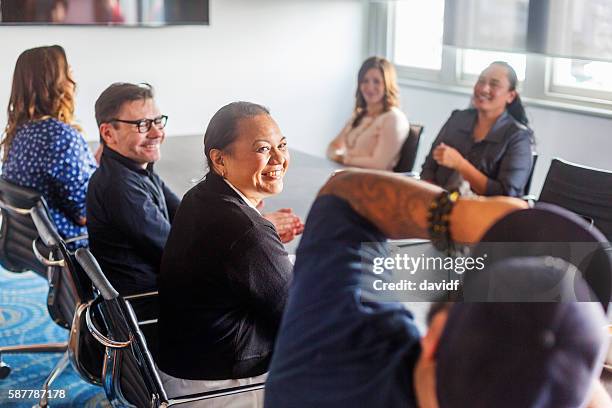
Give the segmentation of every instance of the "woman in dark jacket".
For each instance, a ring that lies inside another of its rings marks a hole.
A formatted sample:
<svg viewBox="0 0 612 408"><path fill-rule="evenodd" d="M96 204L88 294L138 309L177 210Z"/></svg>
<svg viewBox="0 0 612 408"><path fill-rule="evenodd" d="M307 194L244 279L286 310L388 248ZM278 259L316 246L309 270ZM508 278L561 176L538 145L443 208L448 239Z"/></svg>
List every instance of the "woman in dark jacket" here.
<svg viewBox="0 0 612 408"><path fill-rule="evenodd" d="M205 151L210 170L205 179L185 195L176 214L163 256L159 281L160 305L160 357L158 363L166 383L176 384L177 379L192 380L189 388L171 386L170 394L214 388L216 380L241 379L259 376L267 371L287 295L292 266L274 226L260 214L257 208L264 198L280 193L283 188L283 179L290 160L286 139L265 107L247 102L236 102L221 108L211 120L204 138Z"/></svg>
<svg viewBox="0 0 612 408"><path fill-rule="evenodd" d="M483 71L474 87L472 100L473 108L454 112L439 133L422 168L421 179L429 181L446 188L458 187L463 180L467 181L474 192L480 195L522 196L532 167L532 155L533 133L528 126L528 120L516 89L517 77L512 67L504 62L498 61L493 63Z"/></svg>

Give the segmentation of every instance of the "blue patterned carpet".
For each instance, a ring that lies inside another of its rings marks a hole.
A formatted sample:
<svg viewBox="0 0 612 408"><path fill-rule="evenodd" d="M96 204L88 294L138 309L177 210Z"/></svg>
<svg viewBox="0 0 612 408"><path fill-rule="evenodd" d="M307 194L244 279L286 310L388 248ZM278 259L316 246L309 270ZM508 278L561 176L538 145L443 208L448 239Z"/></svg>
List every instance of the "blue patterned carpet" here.
<svg viewBox="0 0 612 408"><path fill-rule="evenodd" d="M0 346L37 343L67 341L68 331L57 326L49 317L46 307L47 284L45 280L31 272L20 274L10 273L0 268ZM13 368L10 376L0 382L0 407L32 407L38 400L34 398L9 398L9 390L35 390L40 389L47 376L61 356L61 353L46 353L42 354L8 354L3 356L3 360ZM69 366L52 385L51 390L64 390L66 397L49 400L50 407L110 407L102 388L86 383Z"/></svg>

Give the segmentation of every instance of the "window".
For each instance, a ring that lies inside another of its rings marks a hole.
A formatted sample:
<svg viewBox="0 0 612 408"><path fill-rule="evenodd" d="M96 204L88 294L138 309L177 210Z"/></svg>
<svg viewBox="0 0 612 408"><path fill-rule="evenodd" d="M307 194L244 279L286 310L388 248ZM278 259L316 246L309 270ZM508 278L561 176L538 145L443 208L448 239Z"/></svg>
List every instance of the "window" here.
<svg viewBox="0 0 612 408"><path fill-rule="evenodd" d="M577 58L551 58L549 63L551 72L551 80L548 88L549 92L568 96L588 97L612 101L612 63L579 58L583 56L590 56L594 55L606 57L612 56L612 3L608 0L591 0L587 1L565 0L559 0L553 4L553 11L557 16L556 24L552 24L551 31L554 35L551 46L553 54L570 55Z"/></svg>
<svg viewBox="0 0 612 408"><path fill-rule="evenodd" d="M433 70L440 70L442 62L442 43L444 16L444 0L428 0L428 7L423 7L423 0L407 0L395 3L395 20L393 37L395 40L394 55L393 59L397 65Z"/></svg>
<svg viewBox="0 0 612 408"><path fill-rule="evenodd" d="M387 33L387 41L376 53L386 55L396 64L400 81L412 80L433 88L447 87L468 92L480 72L494 60L504 60L514 67L521 83L521 93L528 102L551 104L568 109L583 110L612 117L612 62L594 61L592 55L612 61L612 0L547 0L548 8L542 6L542 1L513 0L403 0L387 4L388 18L377 20L376 32ZM547 57L546 54L567 57ZM501 51L510 49L514 52Z"/></svg>
<svg viewBox="0 0 612 408"><path fill-rule="evenodd" d="M459 65L460 66L461 80L473 84L477 76L493 61L507 61L514 69L520 82L524 81L525 77L526 62L526 58L525 54L488 51L465 49L460 52Z"/></svg>
<svg viewBox="0 0 612 408"><path fill-rule="evenodd" d="M585 60L558 58L552 58L552 79L550 87L550 92L557 92L566 94L573 93L577 95L585 96L590 94L604 98L612 99L612 63L606 62Z"/></svg>

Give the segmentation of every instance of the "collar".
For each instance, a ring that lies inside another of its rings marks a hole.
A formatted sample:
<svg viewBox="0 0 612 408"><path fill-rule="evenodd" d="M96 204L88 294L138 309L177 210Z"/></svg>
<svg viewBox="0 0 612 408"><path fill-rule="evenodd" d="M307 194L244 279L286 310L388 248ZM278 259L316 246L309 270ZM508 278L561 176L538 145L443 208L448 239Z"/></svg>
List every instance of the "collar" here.
<svg viewBox="0 0 612 408"><path fill-rule="evenodd" d="M256 211L261 214L254 204L238 189L231 183L226 179L222 178L229 187L232 188L247 205L252 208Z"/></svg>
<svg viewBox="0 0 612 408"><path fill-rule="evenodd" d="M491 142L498 143L504 140L504 132L498 132L502 127L508 124L509 121L513 121L513 119L505 109L504 112L498 117L485 138L480 142ZM478 114L476 109L469 109L466 115L462 116L460 121L457 126L458 130L465 133L471 137L474 128L477 120Z"/></svg>
<svg viewBox="0 0 612 408"><path fill-rule="evenodd" d="M153 162L147 164L146 168L144 170L139 164L132 160L122 155L121 154L105 145L104 144L102 155L102 159L109 158L116 161L120 163L131 170L141 173L146 174L150 174L153 170Z"/></svg>

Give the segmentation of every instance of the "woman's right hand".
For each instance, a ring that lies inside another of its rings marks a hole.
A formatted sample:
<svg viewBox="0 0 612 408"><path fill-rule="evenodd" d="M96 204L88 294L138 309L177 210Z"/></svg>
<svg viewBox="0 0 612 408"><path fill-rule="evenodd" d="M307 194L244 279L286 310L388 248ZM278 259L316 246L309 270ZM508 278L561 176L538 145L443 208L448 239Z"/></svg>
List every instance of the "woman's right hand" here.
<svg viewBox="0 0 612 408"><path fill-rule="evenodd" d="M344 164L345 153L344 151L340 149L333 150L335 151L330 152L329 157L331 160L341 164Z"/></svg>

